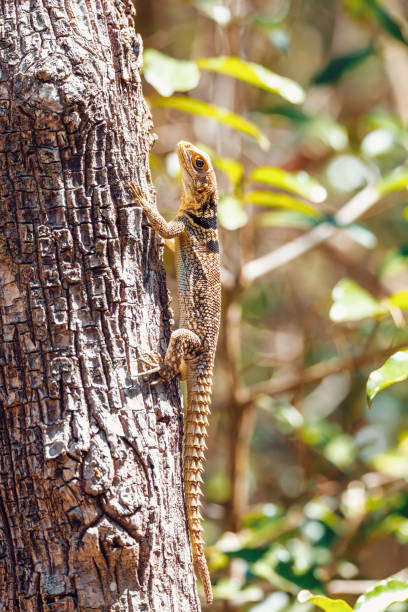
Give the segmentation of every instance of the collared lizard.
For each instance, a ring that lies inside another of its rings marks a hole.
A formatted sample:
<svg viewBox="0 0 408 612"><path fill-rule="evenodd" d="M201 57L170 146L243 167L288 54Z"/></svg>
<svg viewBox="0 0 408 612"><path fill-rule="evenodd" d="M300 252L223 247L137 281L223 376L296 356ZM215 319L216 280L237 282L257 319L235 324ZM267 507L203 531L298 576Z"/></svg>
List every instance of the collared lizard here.
<svg viewBox="0 0 408 612"><path fill-rule="evenodd" d="M203 584L207 603L211 603L213 598L209 573L204 553L204 543L202 535L201 498L201 489L204 455L212 389L213 367L220 322L221 304L220 262L217 226L217 209L218 197L215 173L208 155L189 143L181 140L176 147L181 171L183 194L177 216L168 223L150 203L148 197L133 182L129 186L137 202L141 205L153 229L165 239L175 239L177 281L180 312L180 328L173 332L163 361L153 354L143 360L149 368L144 374L156 372L165 380L170 380L179 374L184 367L187 381L187 404L184 431L183 460L184 474L184 488L188 525L194 561Z"/></svg>

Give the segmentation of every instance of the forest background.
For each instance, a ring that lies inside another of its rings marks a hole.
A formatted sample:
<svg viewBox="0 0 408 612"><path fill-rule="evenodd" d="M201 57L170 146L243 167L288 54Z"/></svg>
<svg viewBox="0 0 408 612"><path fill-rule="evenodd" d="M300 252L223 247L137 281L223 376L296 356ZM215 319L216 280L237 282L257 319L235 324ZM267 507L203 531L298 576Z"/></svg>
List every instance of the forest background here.
<svg viewBox="0 0 408 612"><path fill-rule="evenodd" d="M313 602L340 612L352 609L383 610L393 601L392 610L407 611L408 577L402 570L408 566L408 383L400 382L408 378L408 201L407 132L408 106L408 3L401 0L229 0L175 0L164 2L136 0L137 28L144 40L144 93L150 103L158 139L150 158L159 209L168 219L175 215L180 197L179 173L174 148L180 138L208 148L219 179L223 278L223 322L216 363L213 410L208 444L204 515L209 564L215 584L215 609L260 612L301 612L313 609ZM164 250L170 290L175 295L173 254ZM345 600L343 608L330 608L330 600L312 599L309 592ZM397 573L397 577L375 588L378 581Z"/></svg>

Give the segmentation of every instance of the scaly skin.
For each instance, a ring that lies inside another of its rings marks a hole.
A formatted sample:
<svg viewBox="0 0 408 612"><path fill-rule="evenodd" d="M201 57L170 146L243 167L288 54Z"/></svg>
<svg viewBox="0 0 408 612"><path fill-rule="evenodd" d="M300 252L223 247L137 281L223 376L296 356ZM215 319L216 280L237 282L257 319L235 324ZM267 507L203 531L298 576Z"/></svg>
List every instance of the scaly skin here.
<svg viewBox="0 0 408 612"><path fill-rule="evenodd" d="M129 186L137 201L142 207L154 230L166 239L174 238L177 266L178 293L180 305L180 328L172 333L163 363L151 355L144 361L151 369L144 373L158 372L163 379L170 380L186 368L187 388L187 404L184 434L184 486L187 517L194 561L203 584L207 603L212 603L212 593L210 577L204 553L204 543L202 535L201 498L201 488L206 435L210 410L214 359L219 330L221 306L220 264L217 228L217 206L218 198L215 174L208 156L188 142L181 141L176 147L181 170L183 191L181 205L175 219L167 223L135 184Z"/></svg>

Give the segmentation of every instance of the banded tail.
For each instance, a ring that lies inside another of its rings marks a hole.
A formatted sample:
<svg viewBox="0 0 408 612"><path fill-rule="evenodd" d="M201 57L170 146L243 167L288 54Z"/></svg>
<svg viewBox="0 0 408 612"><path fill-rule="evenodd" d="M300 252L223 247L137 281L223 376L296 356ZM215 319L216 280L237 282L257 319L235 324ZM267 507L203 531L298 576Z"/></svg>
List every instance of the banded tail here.
<svg viewBox="0 0 408 612"><path fill-rule="evenodd" d="M212 364L203 369L190 362L188 366L187 385L187 406L184 433L184 450L183 454L184 472L184 486L187 516L193 559L199 573L204 589L207 605L212 604L213 598L210 576L204 552L204 541L202 535L201 497L202 493L201 488L204 457L205 455L208 420L210 408L212 385Z"/></svg>

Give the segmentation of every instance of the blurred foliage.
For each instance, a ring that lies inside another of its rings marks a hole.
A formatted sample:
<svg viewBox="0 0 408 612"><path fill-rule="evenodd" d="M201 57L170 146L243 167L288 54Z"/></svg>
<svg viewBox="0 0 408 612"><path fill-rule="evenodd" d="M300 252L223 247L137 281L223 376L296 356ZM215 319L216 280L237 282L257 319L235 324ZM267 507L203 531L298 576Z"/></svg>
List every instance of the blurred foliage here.
<svg viewBox="0 0 408 612"><path fill-rule="evenodd" d="M405 321L408 308L408 130L408 89L407 0L189 0L173 0L169 3L137 1L137 26L145 42L144 93L151 107L158 139L150 160L160 210L170 219L177 209L180 192L175 143L184 138L207 150L217 171L220 191L219 216L221 231L224 295L223 322L216 366L212 424L209 439L204 512L209 564L214 582L215 610L247 612L306 612L318 609L340 612L408 611L408 546L408 329ZM164 251L170 287L174 286L174 264L168 251Z"/></svg>

